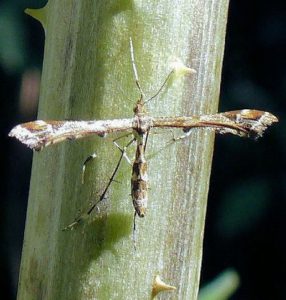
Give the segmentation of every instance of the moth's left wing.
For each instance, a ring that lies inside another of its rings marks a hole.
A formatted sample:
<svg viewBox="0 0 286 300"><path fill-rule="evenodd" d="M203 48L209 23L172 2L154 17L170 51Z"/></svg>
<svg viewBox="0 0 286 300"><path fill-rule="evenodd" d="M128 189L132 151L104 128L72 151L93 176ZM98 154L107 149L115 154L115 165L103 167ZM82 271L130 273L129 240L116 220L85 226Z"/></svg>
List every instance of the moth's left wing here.
<svg viewBox="0 0 286 300"><path fill-rule="evenodd" d="M45 121L39 120L18 125L10 131L9 136L14 137L30 148L38 151L47 146L67 140L77 139L91 135L98 135L103 136L109 133L129 130L132 129L133 123L133 119L114 119L114 120L70 121Z"/></svg>

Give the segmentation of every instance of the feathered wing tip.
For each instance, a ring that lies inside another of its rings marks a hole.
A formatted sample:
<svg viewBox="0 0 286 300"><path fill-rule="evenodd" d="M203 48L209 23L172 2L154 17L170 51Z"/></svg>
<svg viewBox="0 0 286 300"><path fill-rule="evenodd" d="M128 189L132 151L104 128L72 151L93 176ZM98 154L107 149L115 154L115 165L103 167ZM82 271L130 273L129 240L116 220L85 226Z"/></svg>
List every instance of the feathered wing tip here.
<svg viewBox="0 0 286 300"><path fill-rule="evenodd" d="M19 141L27 146L32 149L38 151L42 149L43 147L47 146L47 139L48 133L47 126L46 122L42 121L38 120L40 121L30 122L26 123L15 126L9 133L9 136L18 139Z"/></svg>
<svg viewBox="0 0 286 300"><path fill-rule="evenodd" d="M24 144L30 148L34 150L39 151L48 146L66 140L71 140L86 136L91 132L91 127L89 126L89 122L75 121L46 121L38 120L36 121L30 122L18 125L11 130L9 134L10 137L14 137ZM98 130L98 134L101 132Z"/></svg>
<svg viewBox="0 0 286 300"><path fill-rule="evenodd" d="M237 111L231 111L223 113L224 117L228 118L232 122L236 125L231 128L225 128L224 130L227 134L228 130L233 131L233 130L239 135L245 137L250 137L257 138L262 137L265 130L274 123L278 122L278 118L274 115L268 112L256 110L244 109ZM234 132L229 132L232 133Z"/></svg>

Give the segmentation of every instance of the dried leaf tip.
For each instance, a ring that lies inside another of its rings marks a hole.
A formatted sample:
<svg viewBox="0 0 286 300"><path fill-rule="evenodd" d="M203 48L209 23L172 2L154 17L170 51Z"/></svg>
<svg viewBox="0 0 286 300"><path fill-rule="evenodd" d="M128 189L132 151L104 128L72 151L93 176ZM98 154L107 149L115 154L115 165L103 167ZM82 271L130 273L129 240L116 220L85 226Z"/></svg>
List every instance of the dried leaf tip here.
<svg viewBox="0 0 286 300"><path fill-rule="evenodd" d="M161 292L166 291L176 290L176 287L169 285L162 281L159 275L156 275L153 282L152 289L152 299L154 299L157 295L157 294Z"/></svg>

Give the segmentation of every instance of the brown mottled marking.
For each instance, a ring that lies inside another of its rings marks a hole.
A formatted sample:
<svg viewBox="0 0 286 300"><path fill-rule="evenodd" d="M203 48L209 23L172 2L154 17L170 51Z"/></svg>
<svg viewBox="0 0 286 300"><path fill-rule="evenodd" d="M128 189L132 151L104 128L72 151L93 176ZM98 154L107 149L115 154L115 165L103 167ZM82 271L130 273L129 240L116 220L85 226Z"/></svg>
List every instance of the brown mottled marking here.
<svg viewBox="0 0 286 300"><path fill-rule="evenodd" d="M135 160L133 164L132 170L131 185L131 195L134 208L136 212L139 217L144 217L146 211L148 199L148 182L147 167L147 163L144 155L145 153L145 147L147 139L147 134L142 134L137 140L137 146Z"/></svg>

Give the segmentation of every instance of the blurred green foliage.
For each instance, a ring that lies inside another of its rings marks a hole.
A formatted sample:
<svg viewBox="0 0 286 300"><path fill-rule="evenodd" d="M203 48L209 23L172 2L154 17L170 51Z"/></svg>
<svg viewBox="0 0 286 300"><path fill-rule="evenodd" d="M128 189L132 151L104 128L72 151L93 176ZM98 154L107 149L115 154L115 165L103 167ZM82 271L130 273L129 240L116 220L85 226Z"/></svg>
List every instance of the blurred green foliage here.
<svg viewBox="0 0 286 300"><path fill-rule="evenodd" d="M200 290L198 298L200 300L226 300L230 298L232 294L236 291L239 285L239 277L236 271L230 269L223 272L218 276L211 282L206 285Z"/></svg>
<svg viewBox="0 0 286 300"><path fill-rule="evenodd" d="M24 65L26 58L26 53L24 44L25 38L25 31L23 26L18 16L18 12L14 9L12 5L5 5L3 2L0 6L0 63L4 69L8 72L16 72L22 69Z"/></svg>
<svg viewBox="0 0 286 300"><path fill-rule="evenodd" d="M262 217L267 213L267 208L270 204L271 196L271 192L266 179L250 178L252 179L236 182L226 188L218 206L217 213L218 211L216 227L218 233L223 237L234 237L238 235L243 234L247 231L252 229L257 226Z"/></svg>
<svg viewBox="0 0 286 300"><path fill-rule="evenodd" d="M4 71L9 74L18 73L22 71L31 60L31 57L29 57L29 48L30 48L28 36L27 29L28 16L24 14L25 5L34 7L32 6L42 7L46 1L35 1L5 0L7 1L2 0L0 3L0 64Z"/></svg>

